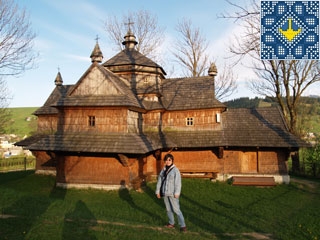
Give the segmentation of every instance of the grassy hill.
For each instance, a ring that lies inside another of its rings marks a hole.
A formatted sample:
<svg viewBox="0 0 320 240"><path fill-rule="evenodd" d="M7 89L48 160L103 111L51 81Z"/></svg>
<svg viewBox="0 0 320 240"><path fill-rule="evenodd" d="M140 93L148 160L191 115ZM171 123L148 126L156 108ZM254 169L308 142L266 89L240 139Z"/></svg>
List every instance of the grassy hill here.
<svg viewBox="0 0 320 240"><path fill-rule="evenodd" d="M36 131L37 121L37 117L31 114L39 107L24 107L22 108L9 108L10 114L10 119L5 129L5 133L8 134L15 134L19 136L20 137L27 135L29 136L32 132Z"/></svg>

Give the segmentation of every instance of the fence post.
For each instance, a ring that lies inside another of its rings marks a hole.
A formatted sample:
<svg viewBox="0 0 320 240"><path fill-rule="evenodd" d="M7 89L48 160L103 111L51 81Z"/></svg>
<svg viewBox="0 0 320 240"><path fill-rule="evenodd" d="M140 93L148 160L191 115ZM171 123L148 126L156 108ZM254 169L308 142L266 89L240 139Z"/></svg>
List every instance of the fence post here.
<svg viewBox="0 0 320 240"><path fill-rule="evenodd" d="M24 157L24 166L25 172L27 169L27 159L28 158Z"/></svg>

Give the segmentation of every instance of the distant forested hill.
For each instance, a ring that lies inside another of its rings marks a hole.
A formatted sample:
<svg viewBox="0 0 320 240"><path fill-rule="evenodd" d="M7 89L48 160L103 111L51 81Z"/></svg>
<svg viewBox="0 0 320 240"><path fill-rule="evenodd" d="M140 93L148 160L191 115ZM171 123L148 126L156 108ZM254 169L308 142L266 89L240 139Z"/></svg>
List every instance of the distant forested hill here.
<svg viewBox="0 0 320 240"><path fill-rule="evenodd" d="M226 104L228 108L253 108L264 107L277 106L278 104L271 98L258 98L258 97L250 99L249 97L244 97L224 102L224 104Z"/></svg>
<svg viewBox="0 0 320 240"><path fill-rule="evenodd" d="M308 133L314 133L319 136L320 136L320 96L315 96L313 97L302 97L300 102L299 113L299 126L303 132ZM225 102L223 103L229 108L257 108L262 107L279 106L273 98L267 97L263 99L258 97L251 99L247 97L244 98L240 98Z"/></svg>

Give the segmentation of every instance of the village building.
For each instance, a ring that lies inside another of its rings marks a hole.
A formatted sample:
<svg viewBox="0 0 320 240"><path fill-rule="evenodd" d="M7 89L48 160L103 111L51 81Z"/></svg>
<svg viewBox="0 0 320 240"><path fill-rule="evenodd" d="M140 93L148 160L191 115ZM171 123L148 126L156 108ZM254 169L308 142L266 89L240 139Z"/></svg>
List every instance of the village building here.
<svg viewBox="0 0 320 240"><path fill-rule="evenodd" d="M162 67L136 50L136 39L133 33L129 30L124 39L124 49L103 63L103 55L97 41L91 55L91 65L74 85L64 85L60 71L56 76L54 89L43 106L34 113L38 118L38 133L16 144L31 150L36 158L36 173L55 173L57 186L67 187L86 187L108 189L113 189L125 186L138 188L142 182L157 176L163 166L163 156L170 151L174 155L176 164L184 177L204 177L224 181L236 176L271 177L276 183L289 183L289 178L287 161L291 153L298 151L306 143L289 133L283 117L279 109L270 107L253 109L229 109L215 98L215 77L218 71L215 65L208 66L208 75L202 77L166 78L166 73Z"/></svg>

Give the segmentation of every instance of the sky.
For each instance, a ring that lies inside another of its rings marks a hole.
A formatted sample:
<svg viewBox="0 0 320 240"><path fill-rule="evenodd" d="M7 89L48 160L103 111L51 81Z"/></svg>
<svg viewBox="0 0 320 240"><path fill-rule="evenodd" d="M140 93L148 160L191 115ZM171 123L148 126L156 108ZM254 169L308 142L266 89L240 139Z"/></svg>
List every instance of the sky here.
<svg viewBox="0 0 320 240"><path fill-rule="evenodd" d="M223 13L234 11L233 7L224 0L199 0L195 1L175 0L138 0L134 1L130 0L114 1L97 0L16 0L17 4L28 12L32 28L36 35L34 43L34 49L39 55L36 64L36 68L26 71L21 77L7 77L7 85L12 97L9 107L41 107L55 87L54 80L59 70L63 79L63 84L75 84L91 64L90 55L95 45L97 35L101 50L104 56L103 62L118 54L104 29L104 23L109 16L116 16L120 18L129 11L133 12L141 10L145 10L158 17L158 23L165 31L163 52L168 51L171 40L177 38L175 27L178 21L184 18L190 19L194 25L200 28L202 33L209 41L208 54L214 58L219 72L219 67L231 61L227 50L234 34L239 30L239 26L232 21L217 17ZM241 97L248 97L252 98L256 96L246 87L246 80L254 77L253 71L239 64L233 71L237 77L238 91L228 99L235 99ZM245 0L237 0L238 4L248 2ZM161 65L167 73L166 66ZM164 65L170 66L170 62Z"/></svg>

